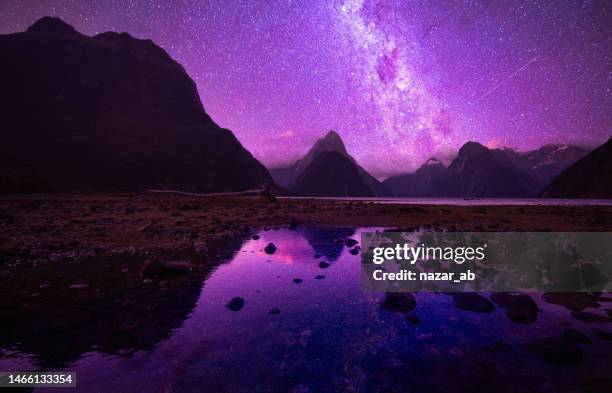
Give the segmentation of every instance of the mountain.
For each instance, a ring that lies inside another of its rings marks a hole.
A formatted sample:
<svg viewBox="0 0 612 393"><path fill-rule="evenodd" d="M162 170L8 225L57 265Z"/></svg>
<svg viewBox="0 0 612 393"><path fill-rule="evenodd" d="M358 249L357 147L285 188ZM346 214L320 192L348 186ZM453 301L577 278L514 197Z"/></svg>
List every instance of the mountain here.
<svg viewBox="0 0 612 393"><path fill-rule="evenodd" d="M445 194L445 174L446 168L442 162L435 158L430 158L427 162L420 167L415 173L395 176L388 178L381 183L392 191L393 195L399 197L438 197Z"/></svg>
<svg viewBox="0 0 612 393"><path fill-rule="evenodd" d="M272 181L268 171L240 144L231 131L219 127L205 112L194 84L181 65L151 41L133 38L127 33L106 32L92 37L84 35L57 18L45 17L36 22L25 32L0 36L0 85L2 89L0 96L0 192L123 190L131 191L162 187L201 192L235 191L256 188Z"/></svg>
<svg viewBox="0 0 612 393"><path fill-rule="evenodd" d="M578 146L566 145L549 144L532 151L524 152L517 152L511 149L505 149L501 150L515 167L522 172L530 176L538 185L543 190L551 181L567 168L588 154L588 151Z"/></svg>
<svg viewBox="0 0 612 393"><path fill-rule="evenodd" d="M612 138L605 143L565 170L556 178L552 182L544 191L542 196L549 198L600 198L605 199L612 198Z"/></svg>
<svg viewBox="0 0 612 393"><path fill-rule="evenodd" d="M460 148L457 157L446 170L446 197L492 198L501 197L507 198L518 197L532 197L537 193L538 187L535 182L512 165L509 159L500 158L497 154L477 142L468 142Z"/></svg>
<svg viewBox="0 0 612 393"><path fill-rule="evenodd" d="M291 190L299 195L318 196L391 196L390 191L358 164L354 158L348 153L342 140L336 132L330 130L324 137L318 140L306 155L289 167L272 169L270 172L276 183Z"/></svg>

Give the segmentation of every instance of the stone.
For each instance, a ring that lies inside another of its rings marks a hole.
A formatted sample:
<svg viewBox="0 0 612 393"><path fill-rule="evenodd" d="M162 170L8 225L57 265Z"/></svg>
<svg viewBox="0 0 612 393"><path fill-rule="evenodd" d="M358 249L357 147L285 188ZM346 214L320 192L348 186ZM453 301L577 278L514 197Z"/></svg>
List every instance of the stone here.
<svg viewBox="0 0 612 393"><path fill-rule="evenodd" d="M268 243L264 249L264 251L268 254L274 254L277 249L277 247L272 243Z"/></svg>
<svg viewBox="0 0 612 393"><path fill-rule="evenodd" d="M347 240L346 238L344 242L347 247L352 247L358 244L358 241L354 240L355 239L348 238Z"/></svg>
<svg viewBox="0 0 612 393"><path fill-rule="evenodd" d="M245 302L243 298L239 297L233 297L226 305L226 307L233 311L237 311L241 309L244 306Z"/></svg>
<svg viewBox="0 0 612 393"><path fill-rule="evenodd" d="M322 279L323 279L327 276L323 275L319 275L315 276L315 279L319 280Z"/></svg>
<svg viewBox="0 0 612 393"><path fill-rule="evenodd" d="M383 304L383 307L393 311L402 312L408 312L413 310L416 306L416 300L413 295L409 292L386 292Z"/></svg>
<svg viewBox="0 0 612 393"><path fill-rule="evenodd" d="M85 283L76 283L78 284L73 284L68 287L71 289L87 289L89 288L89 284Z"/></svg>
<svg viewBox="0 0 612 393"><path fill-rule="evenodd" d="M510 320L517 323L522 323L526 324L535 322L537 320L538 312L538 308L536 304L530 296L526 294L517 295L511 296L507 304L507 315Z"/></svg>
<svg viewBox="0 0 612 393"><path fill-rule="evenodd" d="M294 283L298 284L302 282L303 280L299 278L295 278L291 281Z"/></svg>
<svg viewBox="0 0 612 393"><path fill-rule="evenodd" d="M542 299L547 302L553 304L561 305L573 311L580 311L586 308L593 308L600 307L599 303L596 301L596 297L587 293L570 293L560 292L558 293L546 293L542 295Z"/></svg>
<svg viewBox="0 0 612 393"><path fill-rule="evenodd" d="M494 311L494 307L493 303L481 295L477 293L473 292L466 292L462 293L456 293L454 296L453 304L458 308L469 311L484 313L489 313Z"/></svg>
<svg viewBox="0 0 612 393"><path fill-rule="evenodd" d="M331 264L325 261L320 261L319 264L318 264L321 269L325 269L329 267L330 265Z"/></svg>

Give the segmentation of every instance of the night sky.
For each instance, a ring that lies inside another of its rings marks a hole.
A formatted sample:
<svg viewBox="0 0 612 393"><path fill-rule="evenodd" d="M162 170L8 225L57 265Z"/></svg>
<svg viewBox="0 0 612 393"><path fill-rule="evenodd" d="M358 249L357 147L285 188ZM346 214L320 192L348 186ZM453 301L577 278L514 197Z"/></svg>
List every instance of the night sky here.
<svg viewBox="0 0 612 393"><path fill-rule="evenodd" d="M466 141L475 140L494 148L505 146L526 150L548 143L575 143L592 147L604 142L612 133L612 3L581 1L463 1L368 1L364 0L278 1L66 1L0 0L0 33L22 31L43 15L59 16L80 31L90 35L110 30L127 32L139 38L150 38L182 64L197 84L205 109L219 125L231 129L247 149L269 167L287 164L304 154L315 140L332 128L342 136L350 153L375 176L383 178L391 174L410 171L430 157L448 158Z"/></svg>

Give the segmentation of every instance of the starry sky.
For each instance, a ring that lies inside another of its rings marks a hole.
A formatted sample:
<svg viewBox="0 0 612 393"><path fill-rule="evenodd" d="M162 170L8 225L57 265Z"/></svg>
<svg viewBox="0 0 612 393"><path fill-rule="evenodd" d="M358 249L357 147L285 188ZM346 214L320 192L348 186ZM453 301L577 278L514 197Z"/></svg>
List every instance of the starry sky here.
<svg viewBox="0 0 612 393"><path fill-rule="evenodd" d="M467 1L379 0L241 1L39 0L0 0L0 33L22 31L43 15L59 16L81 32L91 35L110 30L129 33L140 38L151 38L184 66L197 85L205 108L217 123L232 130L247 149L268 167L286 166L307 152L314 142L332 128L341 135L349 151L363 167L379 178L414 170L431 156L448 160L468 140L476 140L490 147L510 147L525 151L549 143L571 143L592 147L605 142L612 133L612 3L604 1Z"/></svg>

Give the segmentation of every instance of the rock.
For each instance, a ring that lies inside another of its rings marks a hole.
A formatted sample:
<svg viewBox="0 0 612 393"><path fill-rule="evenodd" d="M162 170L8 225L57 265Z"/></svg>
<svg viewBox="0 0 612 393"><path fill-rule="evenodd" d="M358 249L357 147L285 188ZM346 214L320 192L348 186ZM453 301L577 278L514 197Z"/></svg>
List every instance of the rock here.
<svg viewBox="0 0 612 393"><path fill-rule="evenodd" d="M349 253L352 255L358 255L360 251L361 250L359 246L357 246L349 250Z"/></svg>
<svg viewBox="0 0 612 393"><path fill-rule="evenodd" d="M163 275L164 271L164 265L162 261L156 260L148 260L142 265L140 272L140 277L153 277Z"/></svg>
<svg viewBox="0 0 612 393"><path fill-rule="evenodd" d="M86 283L76 283L78 284L73 284L68 287L71 289L88 289L90 285Z"/></svg>
<svg viewBox="0 0 612 393"><path fill-rule="evenodd" d="M575 311L571 313L573 317L578 320L591 323L607 323L612 321L610 317L606 316L585 311Z"/></svg>
<svg viewBox="0 0 612 393"><path fill-rule="evenodd" d="M303 280L299 278L295 278L291 281L294 283L298 284L302 282Z"/></svg>
<svg viewBox="0 0 612 393"><path fill-rule="evenodd" d="M594 329L593 332L594 335L601 339L608 341L612 341L612 332L606 331L607 330Z"/></svg>
<svg viewBox="0 0 612 393"><path fill-rule="evenodd" d="M208 249L205 241L197 241L193 243L194 248L196 252L202 254L206 254L208 253Z"/></svg>
<svg viewBox="0 0 612 393"><path fill-rule="evenodd" d="M413 310L416 306L416 300L413 295L409 292L386 292L383 304L383 307L393 311L402 312L408 312Z"/></svg>
<svg viewBox="0 0 612 393"><path fill-rule="evenodd" d="M278 307L274 307L269 310L269 314L275 315L280 313L280 309Z"/></svg>
<svg viewBox="0 0 612 393"><path fill-rule="evenodd" d="M155 282L151 279L147 278L148 279L143 279L143 284L152 284Z"/></svg>
<svg viewBox="0 0 612 393"><path fill-rule="evenodd" d="M421 320L419 316L413 313L409 313L406 317L407 320L414 325L419 325L421 322Z"/></svg>
<svg viewBox="0 0 612 393"><path fill-rule="evenodd" d="M264 249L264 251L268 254L274 254L277 249L275 245L272 243L268 243Z"/></svg>
<svg viewBox="0 0 612 393"><path fill-rule="evenodd" d="M245 302L243 298L239 297L233 297L226 305L226 307L233 311L237 311L241 309L244 306Z"/></svg>
<svg viewBox="0 0 612 393"><path fill-rule="evenodd" d="M467 292L463 293L455 293L453 302L456 307L464 310L485 313L489 313L494 311L494 307L493 303L481 295L477 293L473 292Z"/></svg>
<svg viewBox="0 0 612 393"><path fill-rule="evenodd" d="M330 265L331 264L325 261L321 261L319 262L319 266L321 269L325 269L329 267Z"/></svg>
<svg viewBox="0 0 612 393"><path fill-rule="evenodd" d="M599 303L596 302L596 297L590 294L586 293L546 293L542 295L542 299L549 303L560 305L562 305L573 311L580 311L586 308L593 308L600 307Z"/></svg>
<svg viewBox="0 0 612 393"><path fill-rule="evenodd" d="M192 270L193 268L192 264L188 262L180 261L169 261L164 264L164 273L169 274L177 274L186 273Z"/></svg>
<svg viewBox="0 0 612 393"><path fill-rule="evenodd" d="M255 240L259 240L260 238L260 236L256 234L252 236L252 239Z"/></svg>
<svg viewBox="0 0 612 393"><path fill-rule="evenodd" d="M510 297L507 304L507 315L510 320L517 323L532 323L537 320L538 312L538 308L536 304L530 296L526 294L522 294L516 295Z"/></svg>
<svg viewBox="0 0 612 393"><path fill-rule="evenodd" d="M147 260L143 266L140 271L140 277L158 277L162 276L182 274L187 273L193 269L192 263L181 261L174 261L164 262L157 260Z"/></svg>
<svg viewBox="0 0 612 393"><path fill-rule="evenodd" d="M323 279L327 276L323 275L319 275L315 276L315 279L319 280L322 279Z"/></svg>
<svg viewBox="0 0 612 393"><path fill-rule="evenodd" d="M571 328L564 330L564 336L568 341L579 344L587 344L591 342L591 340L588 336L581 332L575 329Z"/></svg>
<svg viewBox="0 0 612 393"><path fill-rule="evenodd" d="M527 346L530 351L542 359L551 362L561 364L579 364L582 360L582 351L575 343L571 342L564 338L558 338L548 337L546 338L541 338L531 342Z"/></svg>
<svg viewBox="0 0 612 393"><path fill-rule="evenodd" d="M344 242L346 246L350 248L358 244L358 241L354 240L355 239L348 238L347 240L346 238Z"/></svg>
<svg viewBox="0 0 612 393"><path fill-rule="evenodd" d="M127 268L123 268L121 271L121 273L129 273L129 269Z"/></svg>

